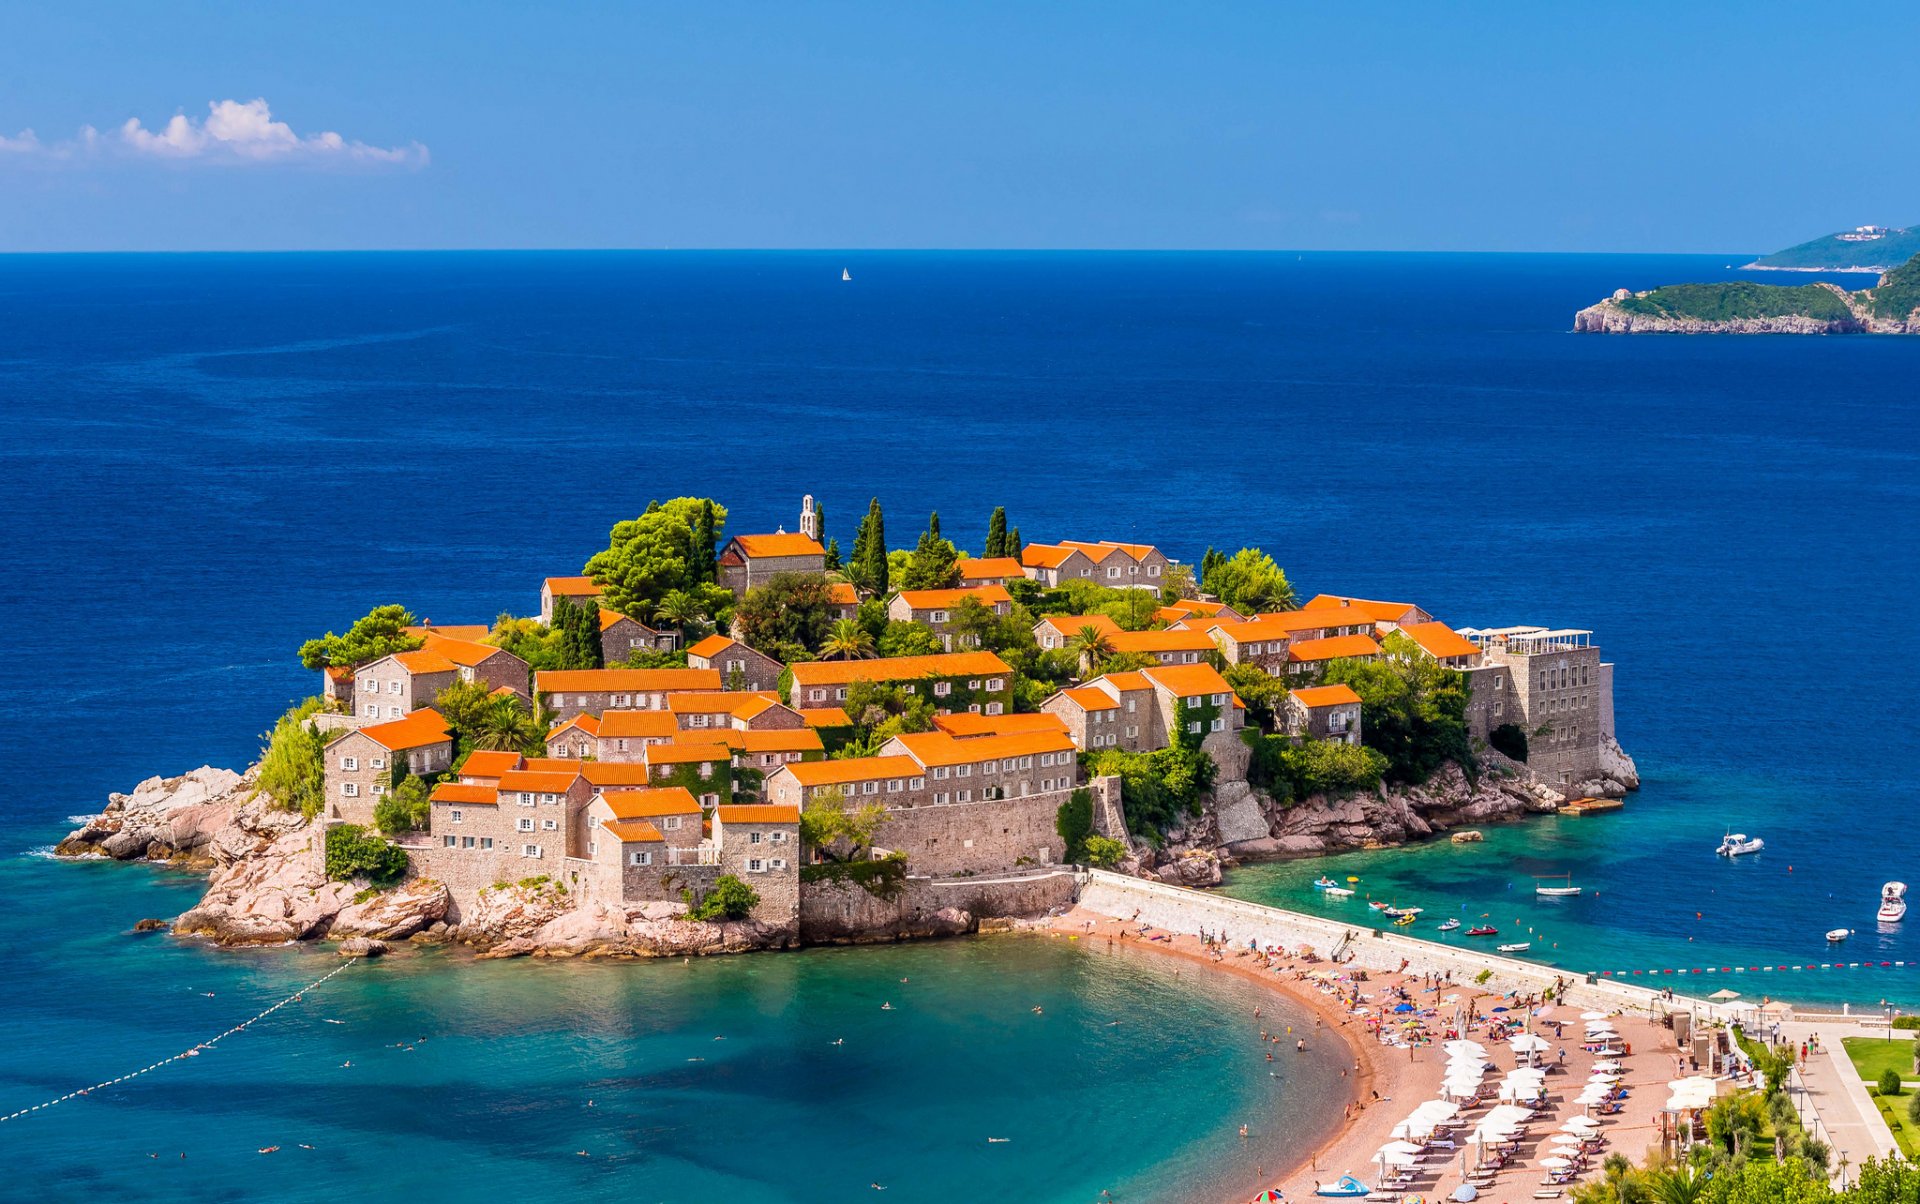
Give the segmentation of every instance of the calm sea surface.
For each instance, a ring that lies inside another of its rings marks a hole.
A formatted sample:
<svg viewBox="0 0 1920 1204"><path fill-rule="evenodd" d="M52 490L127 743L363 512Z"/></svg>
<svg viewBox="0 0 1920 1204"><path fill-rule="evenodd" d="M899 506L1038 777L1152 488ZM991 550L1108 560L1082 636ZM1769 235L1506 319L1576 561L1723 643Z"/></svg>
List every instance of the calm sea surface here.
<svg viewBox="0 0 1920 1204"><path fill-rule="evenodd" d="M841 541L876 493L900 545L938 508L945 532L977 547L991 506L1003 503L1026 538L1141 538L1192 560L1207 546L1264 545L1305 589L1413 599L1455 624L1590 627L1617 669L1618 729L1646 779L1622 815L1490 830L1488 841L1239 872L1235 893L1316 907L1306 882L1328 867L1382 896L1533 932L1536 956L1574 970L1821 961L1826 928L1855 927L1848 957L1920 961L1920 919L1882 934L1871 919L1880 881L1920 878L1913 792L1916 727L1899 627L1920 592L1920 340L1571 336L1571 312L1616 287L1724 277L1733 257L853 254L0 257L0 603L11 645L0 661L1 888L12 912L0 933L0 1113L177 1052L326 970L329 959L303 950L229 955L124 935L134 919L182 910L194 884L134 867L58 865L36 856L75 815L150 773L245 763L275 713L314 685L290 649L389 599L446 624L534 608L539 577L576 571L613 523L657 497L710 492L734 509L733 530L792 528L802 492L818 494ZM1244 1053L1244 998L1063 945L992 941L664 966L450 966L431 956L356 969L214 1054L0 1129L16 1174L131 1199L335 1198L369 1184L422 1199L598 1197L794 1199L933 1199L976 1184L986 1197L1084 1201L1106 1186L1142 1200L1243 1183L1263 1153L1227 1137L1250 1114L1302 1141L1338 1087L1313 1063L1276 1080ZM1920 969L1751 976L1735 988L1802 1000L1920 1003ZM1728 826L1765 837L1765 854L1730 866L1710 852ZM1571 873L1588 895L1535 903L1532 873Z"/></svg>

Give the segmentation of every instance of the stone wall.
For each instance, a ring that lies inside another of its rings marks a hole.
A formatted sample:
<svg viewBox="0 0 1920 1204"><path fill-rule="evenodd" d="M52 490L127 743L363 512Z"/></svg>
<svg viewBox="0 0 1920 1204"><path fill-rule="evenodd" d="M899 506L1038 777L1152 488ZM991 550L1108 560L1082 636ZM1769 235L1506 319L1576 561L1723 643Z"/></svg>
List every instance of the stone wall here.
<svg viewBox="0 0 1920 1204"><path fill-rule="evenodd" d="M1071 794L1070 789L990 801L894 809L877 836L877 843L887 849L905 853L914 873L944 875L962 871L989 871L1013 868L1023 857L1042 864L1056 864L1064 854L1064 843L1055 829L1056 812Z"/></svg>
<svg viewBox="0 0 1920 1204"><path fill-rule="evenodd" d="M982 918L1039 916L1072 905L1078 879L1065 868L1022 875L990 878L944 879L909 877L901 894L893 900L881 899L855 884L809 883L802 887L799 911L800 933L803 942L817 944L869 943L956 934L973 930Z"/></svg>

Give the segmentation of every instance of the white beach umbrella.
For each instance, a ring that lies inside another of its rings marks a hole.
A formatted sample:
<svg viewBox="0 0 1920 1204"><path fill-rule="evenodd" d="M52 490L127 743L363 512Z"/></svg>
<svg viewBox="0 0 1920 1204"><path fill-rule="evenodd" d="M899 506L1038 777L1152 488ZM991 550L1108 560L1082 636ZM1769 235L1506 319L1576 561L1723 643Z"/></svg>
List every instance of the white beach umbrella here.
<svg viewBox="0 0 1920 1204"><path fill-rule="evenodd" d="M1444 1042L1442 1048L1449 1053L1461 1050L1482 1054L1486 1053L1483 1044L1469 1040L1457 1039Z"/></svg>
<svg viewBox="0 0 1920 1204"><path fill-rule="evenodd" d="M1568 1158L1554 1156L1541 1160L1540 1166L1549 1169L1563 1169L1574 1165Z"/></svg>
<svg viewBox="0 0 1920 1204"><path fill-rule="evenodd" d="M1560 1127L1560 1131L1582 1135L1591 1134L1599 1129L1598 1123L1586 1117L1573 1117Z"/></svg>
<svg viewBox="0 0 1920 1204"><path fill-rule="evenodd" d="M1550 1048L1550 1043L1537 1035L1529 1034L1521 1034L1511 1039L1507 1044L1516 1052L1542 1052Z"/></svg>
<svg viewBox="0 0 1920 1204"><path fill-rule="evenodd" d="M1615 1061L1607 1060L1595 1063L1592 1069L1595 1071L1603 1071L1608 1072L1619 1071L1623 1069L1622 1065Z"/></svg>
<svg viewBox="0 0 1920 1204"><path fill-rule="evenodd" d="M1608 1019L1610 1014L1605 1012L1593 1011L1590 1011L1581 1013L1581 1019L1590 1021L1603 1020Z"/></svg>

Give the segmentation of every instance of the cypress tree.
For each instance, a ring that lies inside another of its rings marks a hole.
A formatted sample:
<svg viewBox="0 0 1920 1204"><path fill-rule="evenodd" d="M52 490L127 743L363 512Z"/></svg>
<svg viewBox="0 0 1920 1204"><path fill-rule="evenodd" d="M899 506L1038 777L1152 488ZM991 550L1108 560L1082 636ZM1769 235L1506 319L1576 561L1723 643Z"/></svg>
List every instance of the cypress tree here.
<svg viewBox="0 0 1920 1204"><path fill-rule="evenodd" d="M928 532L932 539L937 540L941 538L940 521L937 511L933 511L930 516Z"/></svg>
<svg viewBox="0 0 1920 1204"><path fill-rule="evenodd" d="M828 542L827 535L827 529L825 521L824 506L816 501L815 509L817 530L815 538L824 545Z"/></svg>
<svg viewBox="0 0 1920 1204"><path fill-rule="evenodd" d="M858 587L866 587L867 550L870 538L871 512L859 522L850 556L846 564L846 572L850 581Z"/></svg>
<svg viewBox="0 0 1920 1204"><path fill-rule="evenodd" d="M1016 559L1020 558L1024 547L1019 530L1016 526L1008 532L1004 545L1004 555Z"/></svg>
<svg viewBox="0 0 1920 1204"><path fill-rule="evenodd" d="M709 498L703 501L695 526L693 555L690 568L696 580L704 583L717 581L717 564L715 518L713 503Z"/></svg>
<svg viewBox="0 0 1920 1204"><path fill-rule="evenodd" d="M987 558L998 558L1006 555L1005 549L1007 533L1006 514L1004 507L996 507L990 516L988 532L983 554Z"/></svg>
<svg viewBox="0 0 1920 1204"><path fill-rule="evenodd" d="M837 539L831 539L826 543L824 568L828 571L839 571L842 566L841 554Z"/></svg>
<svg viewBox="0 0 1920 1204"><path fill-rule="evenodd" d="M884 593L888 584L887 550L882 509L876 498L870 504L869 518L870 528L865 561L865 575L867 588L876 593Z"/></svg>

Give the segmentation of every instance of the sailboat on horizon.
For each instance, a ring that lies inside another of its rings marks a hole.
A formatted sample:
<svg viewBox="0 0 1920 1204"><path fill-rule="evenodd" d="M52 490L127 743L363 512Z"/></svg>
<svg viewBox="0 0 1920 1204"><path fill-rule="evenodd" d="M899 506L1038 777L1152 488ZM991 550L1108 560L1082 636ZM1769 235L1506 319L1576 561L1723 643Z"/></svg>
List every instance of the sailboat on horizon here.
<svg viewBox="0 0 1920 1204"><path fill-rule="evenodd" d="M850 282L851 278L850 273L847 269L843 268L841 279L844 282Z"/></svg>

